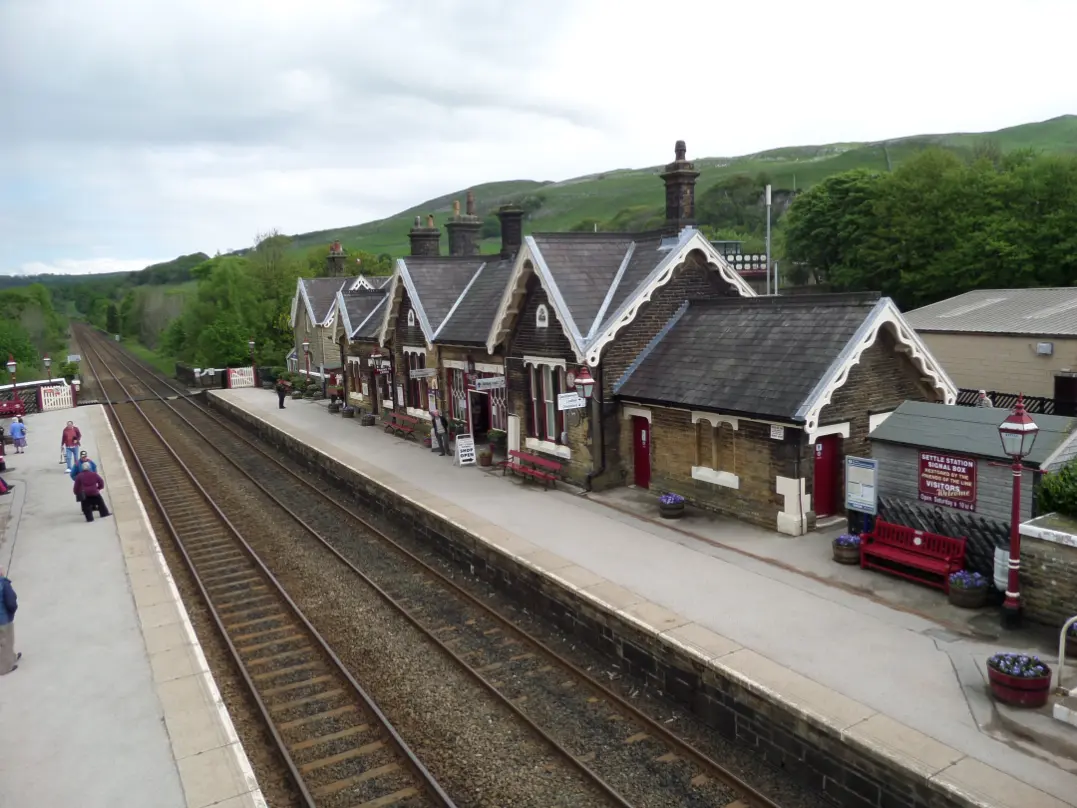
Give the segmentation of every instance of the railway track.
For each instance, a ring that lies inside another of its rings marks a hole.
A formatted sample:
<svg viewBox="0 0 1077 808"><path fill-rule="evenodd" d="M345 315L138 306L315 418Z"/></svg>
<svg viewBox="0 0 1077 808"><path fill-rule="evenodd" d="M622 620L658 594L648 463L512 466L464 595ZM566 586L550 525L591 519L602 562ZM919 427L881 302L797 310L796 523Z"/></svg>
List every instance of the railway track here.
<svg viewBox="0 0 1077 808"><path fill-rule="evenodd" d="M137 403L118 405L110 402L108 408L143 477L277 745L304 802L313 808L396 806L400 808L453 807L452 801L412 752L380 709L359 685L172 448ZM108 394L97 368L105 365L95 346L84 342L85 357L99 389ZM124 398L130 393L115 375L110 383Z"/></svg>
<svg viewBox="0 0 1077 808"><path fill-rule="evenodd" d="M236 427L191 400L168 404L191 432L199 436L267 495L280 502L313 541L321 542L340 561L425 632L489 689L495 692L549 740L596 778L601 777L609 794L619 805L722 806L728 805L778 808L776 803L588 674L497 612L446 575L376 527L350 505L338 500L251 441ZM181 390L121 357L126 372L140 376L144 388L173 399ZM334 529L329 522L347 526L346 530Z"/></svg>

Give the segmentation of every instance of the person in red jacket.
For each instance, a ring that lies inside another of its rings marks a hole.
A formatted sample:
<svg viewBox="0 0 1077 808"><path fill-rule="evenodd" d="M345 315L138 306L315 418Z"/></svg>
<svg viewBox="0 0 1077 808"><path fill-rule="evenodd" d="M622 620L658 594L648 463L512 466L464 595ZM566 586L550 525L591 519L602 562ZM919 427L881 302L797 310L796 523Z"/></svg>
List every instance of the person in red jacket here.
<svg viewBox="0 0 1077 808"><path fill-rule="evenodd" d="M61 442L61 463L66 463L68 472L77 467L77 456L81 441L81 434L79 429L74 425L73 421L68 421L66 426L63 431Z"/></svg>
<svg viewBox="0 0 1077 808"><path fill-rule="evenodd" d="M108 517L110 513L101 495L105 483L98 473L92 470L89 462L82 463L81 470L75 478L73 490L76 499L80 501L85 518L88 523L94 521L93 511L97 509L101 517Z"/></svg>

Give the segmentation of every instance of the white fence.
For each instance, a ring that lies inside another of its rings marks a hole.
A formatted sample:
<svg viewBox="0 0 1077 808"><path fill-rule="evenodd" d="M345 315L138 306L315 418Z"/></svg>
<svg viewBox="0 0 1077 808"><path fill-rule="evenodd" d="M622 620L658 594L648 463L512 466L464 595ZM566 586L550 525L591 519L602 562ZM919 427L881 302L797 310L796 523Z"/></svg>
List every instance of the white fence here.
<svg viewBox="0 0 1077 808"><path fill-rule="evenodd" d="M240 368L231 368L227 370L228 378L228 387L232 389L246 387L255 387L255 376L253 367L242 367Z"/></svg>
<svg viewBox="0 0 1077 808"><path fill-rule="evenodd" d="M75 406L75 400L73 394L73 388L66 384L57 384L59 385L45 386L40 387L40 396L41 408L43 412L69 408Z"/></svg>

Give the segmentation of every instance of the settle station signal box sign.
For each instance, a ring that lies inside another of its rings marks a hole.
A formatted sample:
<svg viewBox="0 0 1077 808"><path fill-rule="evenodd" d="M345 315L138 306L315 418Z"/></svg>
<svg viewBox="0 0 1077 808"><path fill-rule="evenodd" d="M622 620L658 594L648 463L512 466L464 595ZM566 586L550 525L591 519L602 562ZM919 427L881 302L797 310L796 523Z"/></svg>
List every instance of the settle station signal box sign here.
<svg viewBox="0 0 1077 808"><path fill-rule="evenodd" d="M972 458L921 451L919 455L919 498L921 502L945 506L973 513L976 509L977 488L976 460Z"/></svg>

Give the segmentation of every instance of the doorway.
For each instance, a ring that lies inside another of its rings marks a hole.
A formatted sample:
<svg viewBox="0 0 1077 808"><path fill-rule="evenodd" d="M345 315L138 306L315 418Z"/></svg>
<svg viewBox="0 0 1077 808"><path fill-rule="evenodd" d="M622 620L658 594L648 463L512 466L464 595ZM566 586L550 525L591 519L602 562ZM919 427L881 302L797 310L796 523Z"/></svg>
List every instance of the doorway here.
<svg viewBox="0 0 1077 808"><path fill-rule="evenodd" d="M488 393L472 390L468 390L469 405L472 433L477 443L485 438L490 428L490 402Z"/></svg>
<svg viewBox="0 0 1077 808"><path fill-rule="evenodd" d="M1055 376L1054 381L1054 399L1055 403L1054 414L1067 417L1077 416L1077 376L1073 375Z"/></svg>
<svg viewBox="0 0 1077 808"><path fill-rule="evenodd" d="M632 423L633 433L634 483L638 488L649 489L651 473L650 448L650 423L646 418L638 416L632 416Z"/></svg>
<svg viewBox="0 0 1077 808"><path fill-rule="evenodd" d="M815 511L817 518L834 515L838 511L837 498L839 485L840 459L839 435L833 434L817 437L814 446L814 478L813 491Z"/></svg>

